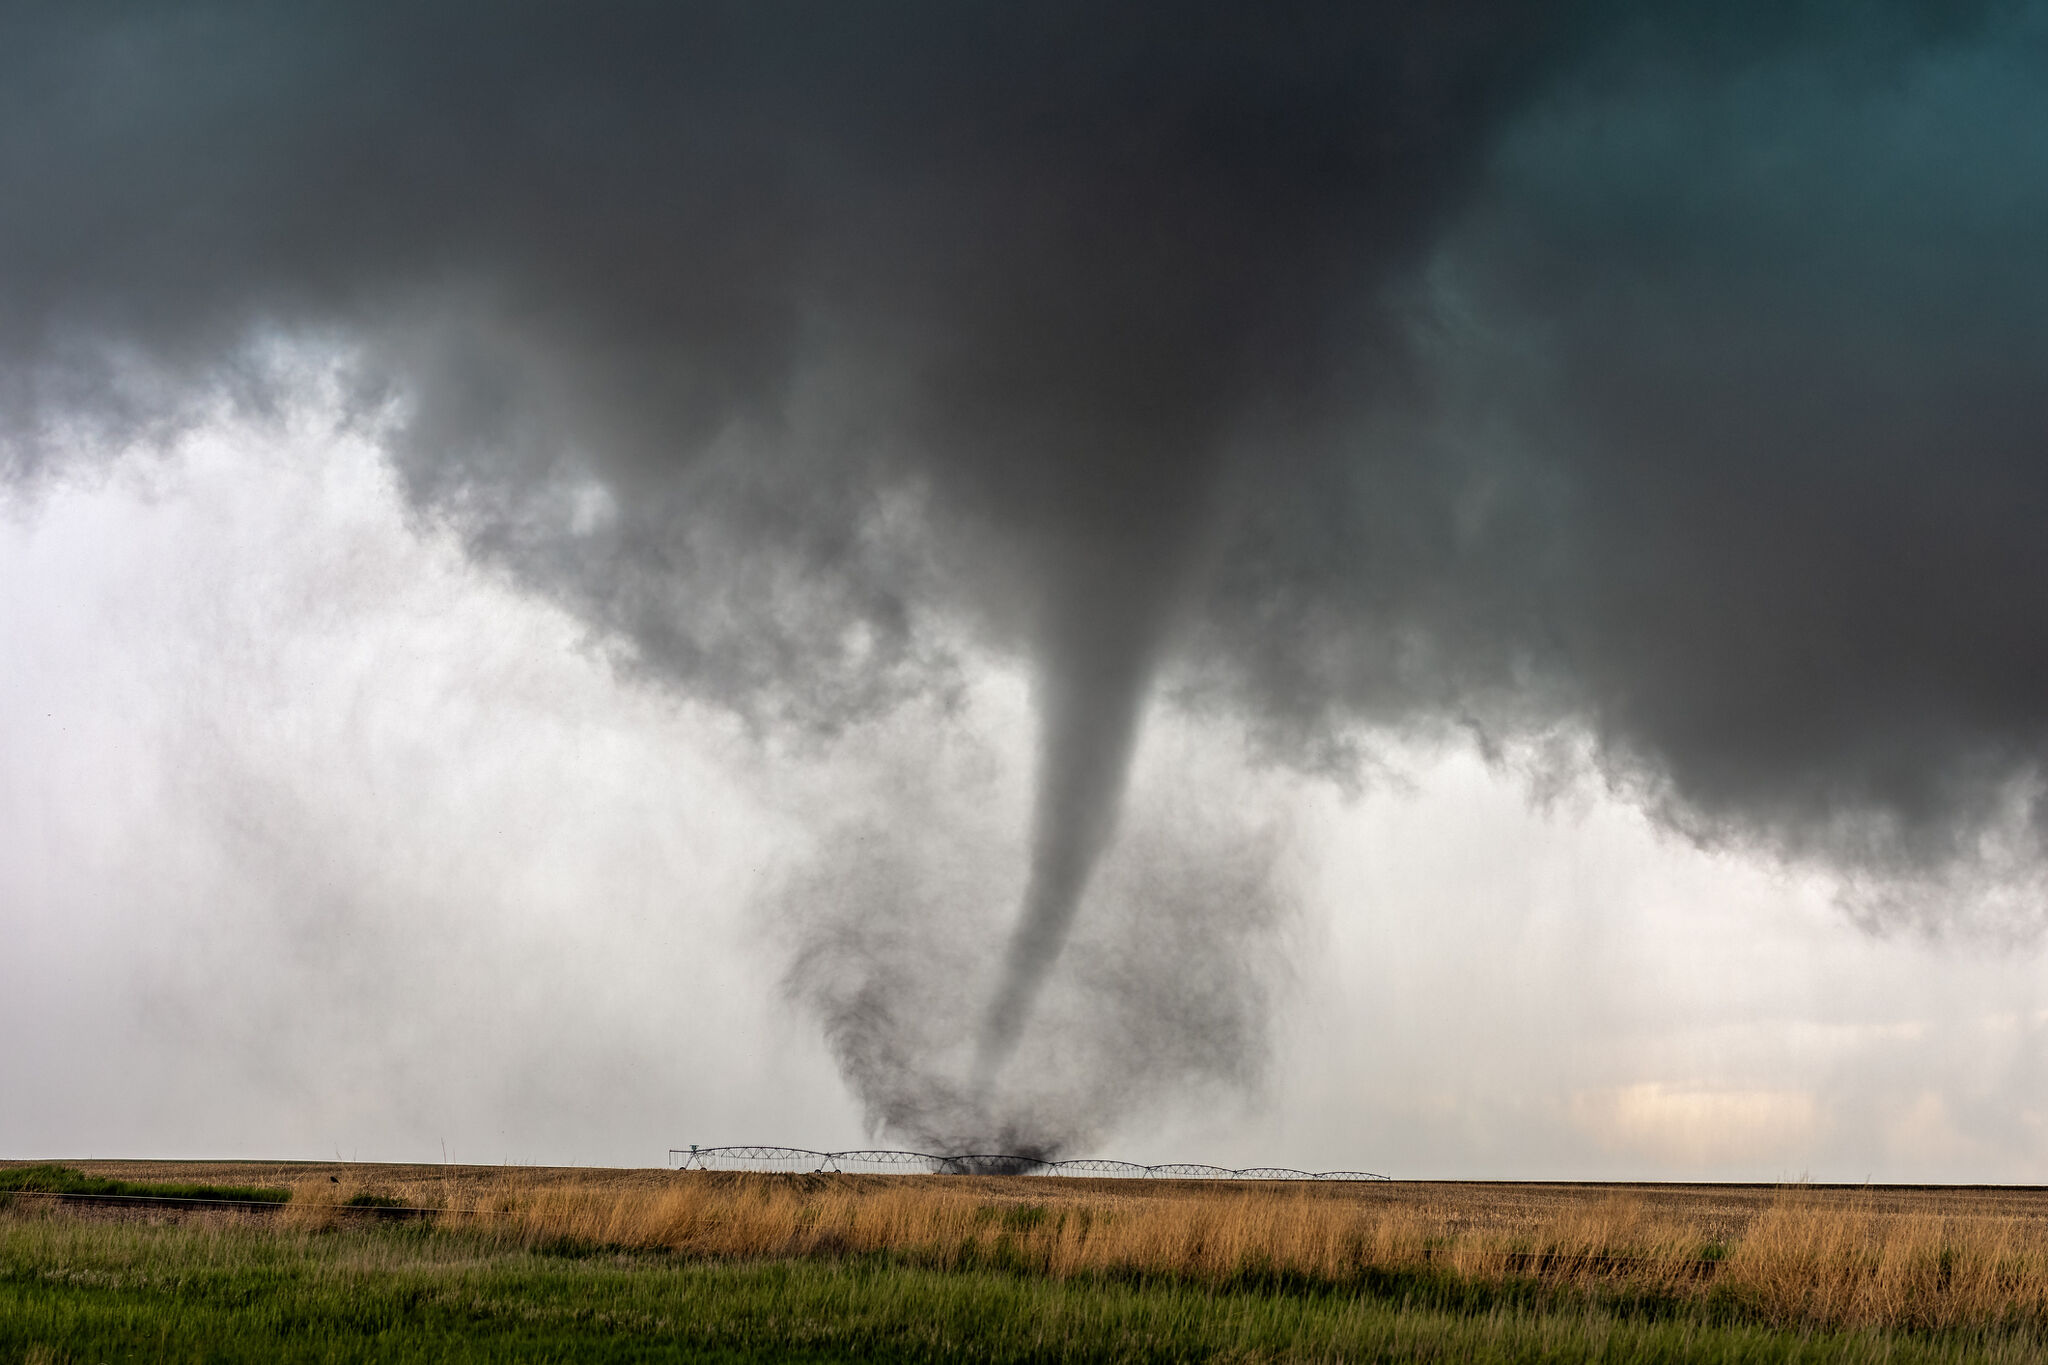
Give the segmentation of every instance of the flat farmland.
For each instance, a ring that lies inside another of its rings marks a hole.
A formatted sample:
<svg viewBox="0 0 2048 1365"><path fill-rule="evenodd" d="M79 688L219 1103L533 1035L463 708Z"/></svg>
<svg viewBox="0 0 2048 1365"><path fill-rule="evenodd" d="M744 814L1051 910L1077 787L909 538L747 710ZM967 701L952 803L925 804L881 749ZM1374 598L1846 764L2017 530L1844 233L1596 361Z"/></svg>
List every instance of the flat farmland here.
<svg viewBox="0 0 2048 1365"><path fill-rule="evenodd" d="M666 1169L303 1162L105 1160L66 1163L81 1172L125 1181L286 1187L303 1210L367 1194L416 1208L457 1213L571 1217L607 1212L625 1221L699 1212L726 1220L783 1213L810 1227L837 1216L858 1226L882 1216L907 1235L920 1215L985 1220L1028 1208L1051 1220L1127 1226L1203 1219L1212 1227L1228 1216L1261 1221L1269 1234L1309 1227L1376 1233L1392 1243L1416 1237L1435 1255L1465 1244L1523 1251L1608 1240L1617 1255L1632 1238L1726 1259L1738 1245L1760 1253L1763 1241L1792 1230L1857 1238L1880 1249L1936 1234L1949 1245L2048 1250L2048 1187L1473 1181L1298 1182L1048 1177L685 1172ZM658 1240L664 1230L650 1225L639 1233Z"/></svg>
<svg viewBox="0 0 2048 1365"><path fill-rule="evenodd" d="M1626 1184L1239 1182L996 1176L779 1175L572 1168L254 1162L71 1161L72 1172L134 1188L213 1186L290 1191L276 1210L164 1208L128 1200L65 1203L24 1193L0 1200L0 1345L44 1359L233 1358L562 1358L1130 1360L1175 1359L2041 1359L2048 1329L2048 1191L2034 1189Z"/></svg>
<svg viewBox="0 0 2048 1365"><path fill-rule="evenodd" d="M510 1187L652 1194L698 1182L722 1188L834 1190L864 1196L923 1189L997 1202L1142 1204L1190 1199L1243 1198L1343 1205L1363 1211L1408 1213L1455 1227L1494 1231L1536 1227L1595 1205L1621 1201L1659 1218L1693 1223L1713 1236L1737 1236L1760 1215L1791 1200L1810 1200L1890 1216L2013 1219L2048 1224L2048 1186L1983 1186L1576 1182L1386 1181L1241 1181L1018 1176L827 1175L676 1171L672 1169L276 1161L65 1160L62 1164L86 1173L124 1180L295 1187L326 1182L379 1191L412 1191L431 1198L463 1198ZM29 1163L0 1161L0 1171Z"/></svg>

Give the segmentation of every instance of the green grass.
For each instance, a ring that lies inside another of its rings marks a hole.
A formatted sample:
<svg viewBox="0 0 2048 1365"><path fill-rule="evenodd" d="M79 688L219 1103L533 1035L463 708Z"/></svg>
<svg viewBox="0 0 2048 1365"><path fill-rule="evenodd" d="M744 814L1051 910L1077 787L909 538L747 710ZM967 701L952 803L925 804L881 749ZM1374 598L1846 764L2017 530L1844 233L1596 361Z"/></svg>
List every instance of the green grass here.
<svg viewBox="0 0 2048 1365"><path fill-rule="evenodd" d="M1128 1362L1280 1360L1886 1362L2041 1359L2041 1343L2021 1334L1792 1333L1665 1307L1640 1311L1523 1293L1483 1297L1420 1279L1341 1291L1269 1285L1217 1291L1177 1282L1057 1281L999 1270L929 1271L881 1259L720 1263L602 1252L543 1254L420 1225L344 1227L319 1233L246 1220L98 1221L19 1205L0 1213L0 1361L849 1361Z"/></svg>
<svg viewBox="0 0 2048 1365"><path fill-rule="evenodd" d="M407 1207L403 1201L395 1197L372 1193L358 1193L343 1201L341 1207L349 1208L394 1209Z"/></svg>
<svg viewBox="0 0 2048 1365"><path fill-rule="evenodd" d="M52 1164L0 1168L0 1193L30 1192L112 1196L147 1196L165 1198L232 1200L282 1204L290 1199L290 1191L284 1188L229 1186L173 1182L133 1182L86 1175L70 1167Z"/></svg>

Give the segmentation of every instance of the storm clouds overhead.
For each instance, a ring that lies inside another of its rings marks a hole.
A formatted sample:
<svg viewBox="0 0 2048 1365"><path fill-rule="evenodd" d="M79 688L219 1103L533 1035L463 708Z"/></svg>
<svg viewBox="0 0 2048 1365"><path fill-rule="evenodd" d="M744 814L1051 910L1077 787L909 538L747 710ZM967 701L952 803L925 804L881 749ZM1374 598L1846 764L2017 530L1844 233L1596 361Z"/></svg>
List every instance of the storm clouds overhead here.
<svg viewBox="0 0 2048 1365"><path fill-rule="evenodd" d="M787 993L812 1017L879 1131L947 1149L1078 1150L1173 1091L1246 1090L1265 1072L1294 902L1285 829L1246 792L1128 788L1146 717L1163 705L1242 729L1262 761L1358 783L1387 737L1464 736L1544 790L1590 771L1683 836L1825 874L1868 927L2034 933L2048 908L2048 252L2048 10L2039 5L1469 3L1334 6L590 5L11 5L0 23L0 466L29 498L94 457L167 441L219 410L287 412L317 386L344 428L379 447L419 522L453 532L473 561L574 614L631 677L732 714L769 753L820 752L885 723L900 739L866 799L793 852L757 912L788 949ZM1029 797L962 814L931 784L953 759L903 717L948 714L986 657L1024 671L1035 730Z"/></svg>

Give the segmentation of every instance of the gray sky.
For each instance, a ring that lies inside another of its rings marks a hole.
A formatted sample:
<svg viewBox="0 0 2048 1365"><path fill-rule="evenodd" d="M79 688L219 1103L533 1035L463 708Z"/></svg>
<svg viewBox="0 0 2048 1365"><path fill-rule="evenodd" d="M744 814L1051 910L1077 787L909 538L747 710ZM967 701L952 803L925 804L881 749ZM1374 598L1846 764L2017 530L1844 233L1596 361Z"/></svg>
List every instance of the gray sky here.
<svg viewBox="0 0 2048 1365"><path fill-rule="evenodd" d="M469 0L146 7L84 1L0 11L0 492L5 520L4 1006L39 1043L12 1058L0 1142L26 1150L241 1150L650 1160L672 1141L886 1142L1498 1174L2027 1175L2034 1170L2031 982L2048 918L2048 268L2048 9L2036 0L1743 0L1711 6L1500 0L1241 6L628 3L510 9Z"/></svg>
<svg viewBox="0 0 2048 1365"><path fill-rule="evenodd" d="M10 505L0 536L6 654L0 668L0 891L11 949L0 961L0 1030L24 1043L0 1055L0 1150L10 1155L234 1155L463 1160L656 1163L670 1144L762 1140L831 1147L865 1142L860 1116L809 1021L779 996L788 947L760 924L762 897L816 823L888 783L896 727L945 729L951 749L934 782L991 804L993 825L1024 809L1029 692L1015 665L986 664L961 715L889 721L820 753L763 756L726 716L615 675L574 619L472 566L450 535L415 523L372 444L325 434L316 411L294 430L230 420ZM1696 849L1594 788L1538 808L1466 747L1398 749L1407 770L1348 798L1328 784L1247 766L1227 724L1166 716L1149 728L1133 809L1168 807L1187 782L1284 815L1296 902L1271 1075L1241 1104L1164 1109L1102 1139L1102 1150L1142 1158L1379 1167L1404 1175L2043 1180L2041 949L1864 933L1836 906L1828 878Z"/></svg>

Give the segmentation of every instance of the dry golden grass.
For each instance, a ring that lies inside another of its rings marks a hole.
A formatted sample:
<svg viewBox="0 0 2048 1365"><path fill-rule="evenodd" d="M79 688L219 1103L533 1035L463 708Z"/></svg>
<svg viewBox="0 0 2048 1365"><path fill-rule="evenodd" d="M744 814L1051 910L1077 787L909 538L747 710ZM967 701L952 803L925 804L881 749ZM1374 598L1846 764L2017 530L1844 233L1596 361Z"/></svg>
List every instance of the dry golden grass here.
<svg viewBox="0 0 2048 1365"><path fill-rule="evenodd" d="M267 1170L251 1165L220 1169L240 1180L267 1178L295 1189L283 1218L312 1229L340 1222L352 1197L370 1193L434 1211L437 1222L495 1240L534 1245L569 1243L738 1259L884 1253L932 1267L999 1264L1060 1277L1105 1273L1173 1276L1211 1282L1268 1274L1343 1285L1375 1273L1423 1272L1494 1283L1517 1278L1563 1287L1737 1303L1778 1324L1944 1327L2048 1322L2048 1195L2038 1191L1644 1186L1405 1184L1358 1186L976 1177L791 1176L470 1168L325 1166ZM106 1164L107 1173L146 1178L158 1170Z"/></svg>
<svg viewBox="0 0 2048 1365"><path fill-rule="evenodd" d="M499 1238L653 1249L720 1258L807 1257L883 1251L935 1267L999 1263L1059 1276L1105 1272L1167 1275L1213 1281L1268 1273L1341 1284L1368 1273L1428 1269L1492 1283L1519 1276L1553 1284L1690 1298L1730 1297L1776 1323L1937 1327L2013 1322L2048 1323L2048 1220L2001 1214L1896 1211L1870 1195L1794 1188L1777 1193L1731 1238L1694 1219L1657 1212L1637 1194L1594 1194L1506 1224L1492 1224L1412 1205L1322 1199L1306 1188L1225 1186L1158 1196L949 1188L945 1179L863 1186L850 1181L696 1176L649 1190L507 1179L500 1188L444 1218Z"/></svg>
<svg viewBox="0 0 2048 1365"><path fill-rule="evenodd" d="M1854 1197L1829 1199L1793 1190L1758 1217L1732 1249L1724 1275L1773 1317L1792 1320L1940 1327L2009 1320L2048 1321L2048 1238L2039 1219L2009 1215L1886 1212Z"/></svg>

